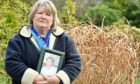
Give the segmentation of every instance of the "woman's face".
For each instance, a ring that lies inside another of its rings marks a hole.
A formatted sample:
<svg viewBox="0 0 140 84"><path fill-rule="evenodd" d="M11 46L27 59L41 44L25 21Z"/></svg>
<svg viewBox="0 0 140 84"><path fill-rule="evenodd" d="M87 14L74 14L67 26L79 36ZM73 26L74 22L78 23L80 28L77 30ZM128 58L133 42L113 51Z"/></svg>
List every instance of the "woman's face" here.
<svg viewBox="0 0 140 84"><path fill-rule="evenodd" d="M45 10L45 6L40 6L37 11L33 19L33 26L39 30L40 31L45 31L46 29L49 30L53 23L53 15L51 14L47 14Z"/></svg>

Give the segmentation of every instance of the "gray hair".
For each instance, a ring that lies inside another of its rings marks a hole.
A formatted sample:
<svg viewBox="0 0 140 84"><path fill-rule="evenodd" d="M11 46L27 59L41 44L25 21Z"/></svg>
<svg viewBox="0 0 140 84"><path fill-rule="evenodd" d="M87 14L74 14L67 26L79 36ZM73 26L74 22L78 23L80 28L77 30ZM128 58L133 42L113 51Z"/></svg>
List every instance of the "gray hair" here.
<svg viewBox="0 0 140 84"><path fill-rule="evenodd" d="M53 31L57 29L56 28L59 24L60 23L57 15L57 11L55 5L49 0L38 0L34 5L31 10L29 15L29 19L28 24L31 25L33 24L33 19L37 11L40 6L45 6L45 10L47 13L48 14L52 14L53 16L53 23L51 27L52 32Z"/></svg>

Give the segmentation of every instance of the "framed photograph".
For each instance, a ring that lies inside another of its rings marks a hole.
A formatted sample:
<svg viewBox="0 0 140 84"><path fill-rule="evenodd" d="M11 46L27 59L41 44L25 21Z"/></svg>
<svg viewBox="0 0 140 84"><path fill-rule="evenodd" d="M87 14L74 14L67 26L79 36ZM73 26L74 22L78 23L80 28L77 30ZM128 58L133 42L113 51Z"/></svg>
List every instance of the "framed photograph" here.
<svg viewBox="0 0 140 84"><path fill-rule="evenodd" d="M51 76L51 75L55 75L61 68L64 61L64 58L65 54L66 53L62 52L56 50L44 48L42 48L39 60L38 66L37 67L37 71L41 74Z"/></svg>

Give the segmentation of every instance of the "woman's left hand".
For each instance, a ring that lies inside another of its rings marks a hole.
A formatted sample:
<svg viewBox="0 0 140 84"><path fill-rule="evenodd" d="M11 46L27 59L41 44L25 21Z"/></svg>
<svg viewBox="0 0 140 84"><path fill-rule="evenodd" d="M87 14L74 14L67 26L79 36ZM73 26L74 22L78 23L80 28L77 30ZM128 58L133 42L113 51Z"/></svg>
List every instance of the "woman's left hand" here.
<svg viewBox="0 0 140 84"><path fill-rule="evenodd" d="M51 76L45 76L43 77L47 80L47 84L59 84L60 83L60 79L55 75Z"/></svg>

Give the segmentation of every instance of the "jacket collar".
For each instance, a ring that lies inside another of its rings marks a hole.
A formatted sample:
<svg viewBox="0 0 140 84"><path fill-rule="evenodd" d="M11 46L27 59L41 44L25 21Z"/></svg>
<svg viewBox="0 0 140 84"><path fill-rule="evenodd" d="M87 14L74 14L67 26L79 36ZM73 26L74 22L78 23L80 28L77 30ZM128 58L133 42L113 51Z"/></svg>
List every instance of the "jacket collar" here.
<svg viewBox="0 0 140 84"><path fill-rule="evenodd" d="M23 36L27 38L31 37L31 27L27 26L25 26L21 28L20 32L19 32L21 36ZM61 27L57 26L56 30L52 33L56 36L57 36L61 35L64 31Z"/></svg>

